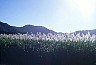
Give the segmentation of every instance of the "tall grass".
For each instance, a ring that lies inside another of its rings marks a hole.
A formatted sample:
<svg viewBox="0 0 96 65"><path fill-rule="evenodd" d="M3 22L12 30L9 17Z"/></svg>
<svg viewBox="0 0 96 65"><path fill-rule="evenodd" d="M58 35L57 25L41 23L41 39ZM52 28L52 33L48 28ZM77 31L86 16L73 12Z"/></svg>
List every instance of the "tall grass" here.
<svg viewBox="0 0 96 65"><path fill-rule="evenodd" d="M57 35L53 34L55 35L49 34L48 35L42 34L44 35L38 34L37 35L31 34L32 35L26 34L17 34L19 35L15 34L14 35L12 34L9 35L5 34L1 34L0 37L0 46L1 60L0 64L15 65L95 65L96 63L96 35L92 35L88 34L81 36L79 34L75 35L71 34L65 34L63 35L59 34Z"/></svg>

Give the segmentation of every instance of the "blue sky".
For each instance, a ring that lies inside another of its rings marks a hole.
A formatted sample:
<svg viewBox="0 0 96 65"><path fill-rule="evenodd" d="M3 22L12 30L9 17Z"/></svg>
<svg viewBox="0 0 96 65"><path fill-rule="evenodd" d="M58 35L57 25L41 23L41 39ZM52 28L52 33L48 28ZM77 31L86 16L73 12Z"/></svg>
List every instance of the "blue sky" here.
<svg viewBox="0 0 96 65"><path fill-rule="evenodd" d="M83 30L96 29L96 1L94 0L0 0L0 21L2 21L14 26L23 26L27 24L37 25L38 27L38 25L46 27L57 32L73 32L79 30Z"/></svg>

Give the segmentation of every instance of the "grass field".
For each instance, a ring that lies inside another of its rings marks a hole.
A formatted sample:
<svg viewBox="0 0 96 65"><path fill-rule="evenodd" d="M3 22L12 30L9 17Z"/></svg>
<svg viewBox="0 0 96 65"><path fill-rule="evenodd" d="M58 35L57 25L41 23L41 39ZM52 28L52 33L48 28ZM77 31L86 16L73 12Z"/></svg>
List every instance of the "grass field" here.
<svg viewBox="0 0 96 65"><path fill-rule="evenodd" d="M11 65L96 65L96 41L93 42L91 41L75 41L70 40L64 41L45 40L41 40L27 39L20 39L16 38L12 39L11 37L9 38L10 37L6 37L2 36L4 37L0 37L0 50L1 58L0 56L1 60L0 58L0 64Z"/></svg>

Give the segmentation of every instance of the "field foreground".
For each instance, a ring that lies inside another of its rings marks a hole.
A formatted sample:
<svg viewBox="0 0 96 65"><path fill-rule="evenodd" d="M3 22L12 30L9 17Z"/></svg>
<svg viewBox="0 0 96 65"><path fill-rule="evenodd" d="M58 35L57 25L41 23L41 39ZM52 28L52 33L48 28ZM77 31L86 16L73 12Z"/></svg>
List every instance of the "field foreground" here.
<svg viewBox="0 0 96 65"><path fill-rule="evenodd" d="M89 40L85 41L84 40L82 41L78 40L76 41L67 39L69 40L62 41L58 40L59 41L50 40L34 39L36 40L27 38L25 39L18 39L21 37L17 38L11 38L10 36L4 37L7 35L2 36L1 34L0 39L0 64L11 65L96 65L96 41L87 41Z"/></svg>

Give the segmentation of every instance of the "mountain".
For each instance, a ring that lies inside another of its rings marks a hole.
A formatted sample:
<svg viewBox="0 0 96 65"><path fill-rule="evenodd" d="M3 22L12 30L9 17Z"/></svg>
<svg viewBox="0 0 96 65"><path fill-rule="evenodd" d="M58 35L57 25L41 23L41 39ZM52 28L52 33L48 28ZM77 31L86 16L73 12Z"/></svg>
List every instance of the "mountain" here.
<svg viewBox="0 0 96 65"><path fill-rule="evenodd" d="M38 26L30 25L26 25L22 27L20 27L10 26L10 25L6 23L0 22L0 33L4 33L8 34L12 33L10 34L17 33L22 33L23 34L28 32L30 35L31 32L35 34L38 32L41 32L41 35L43 33L47 34L48 33L56 34L57 32L50 30L42 26Z"/></svg>
<svg viewBox="0 0 96 65"><path fill-rule="evenodd" d="M4 33L9 34L18 33L18 31L15 27L11 26L6 23L0 22L0 33Z"/></svg>
<svg viewBox="0 0 96 65"><path fill-rule="evenodd" d="M42 26L36 26L30 25L26 25L22 27L16 27L16 29L22 33L27 33L25 32L31 33L31 32L35 34L38 32L41 32L41 34L44 33L46 34L49 33L55 34L56 32L48 29Z"/></svg>
<svg viewBox="0 0 96 65"><path fill-rule="evenodd" d="M73 32L77 34L78 33L83 34L81 33L86 34L89 32L91 35L94 34L96 35L96 29L92 30L85 30Z"/></svg>
<svg viewBox="0 0 96 65"><path fill-rule="evenodd" d="M41 35L43 33L47 34L48 33L56 34L58 33L52 30L50 30L42 26L38 26L30 25L26 25L22 27L10 26L10 25L6 23L0 22L0 34L2 33L11 34L17 33L15 34L20 33L22 33L23 34L28 32L30 35L31 32L35 34L38 32L41 32ZM90 32L91 36L92 34L96 34L96 29L92 30L83 30L74 32L72 33L79 34L77 33L83 34L81 33L85 34L89 32ZM60 32L57 34L65 34L61 32Z"/></svg>

